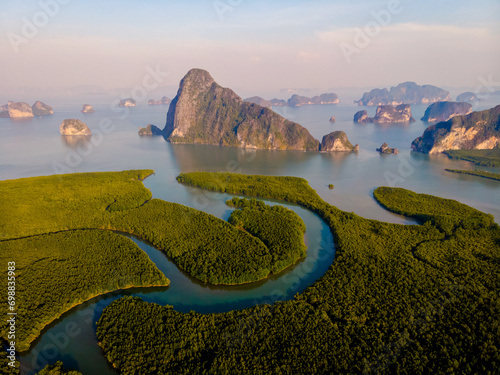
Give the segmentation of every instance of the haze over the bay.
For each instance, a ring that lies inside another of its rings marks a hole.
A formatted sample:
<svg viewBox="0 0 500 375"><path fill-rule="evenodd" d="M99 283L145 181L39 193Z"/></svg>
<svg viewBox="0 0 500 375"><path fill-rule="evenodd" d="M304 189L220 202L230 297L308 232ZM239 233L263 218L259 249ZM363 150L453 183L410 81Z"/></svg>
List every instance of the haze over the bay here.
<svg viewBox="0 0 500 375"><path fill-rule="evenodd" d="M440 86L473 89L488 77L495 82L500 82L500 2L496 0L462 1L396 1L295 1L233 0L153 1L114 0L110 1L52 0L3 0L0 17L1 83L0 96L21 101L20 93L43 91L62 92L76 86L97 86L105 91L133 87L142 83L148 69L159 69L162 73L160 87L175 88L182 77L191 67L207 69L220 84L234 89L242 96L260 95L267 96L287 88L324 89L386 87L407 81Z"/></svg>

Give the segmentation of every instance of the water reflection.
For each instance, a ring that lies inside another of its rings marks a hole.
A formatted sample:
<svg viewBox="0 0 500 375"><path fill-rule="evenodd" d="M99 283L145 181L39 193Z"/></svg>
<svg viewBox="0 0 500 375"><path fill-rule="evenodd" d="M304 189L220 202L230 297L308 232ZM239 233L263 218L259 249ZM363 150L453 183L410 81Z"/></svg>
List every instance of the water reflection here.
<svg viewBox="0 0 500 375"><path fill-rule="evenodd" d="M208 145L193 144L168 144L170 149L181 172L202 171L223 171L235 173L262 174L267 174L282 175L288 166L292 164L296 168L316 157L318 152L264 150L244 149L239 148Z"/></svg>
<svg viewBox="0 0 500 375"><path fill-rule="evenodd" d="M85 152L90 146L89 144L92 136L90 135L61 135L61 140L64 146L69 149L77 151L83 151Z"/></svg>

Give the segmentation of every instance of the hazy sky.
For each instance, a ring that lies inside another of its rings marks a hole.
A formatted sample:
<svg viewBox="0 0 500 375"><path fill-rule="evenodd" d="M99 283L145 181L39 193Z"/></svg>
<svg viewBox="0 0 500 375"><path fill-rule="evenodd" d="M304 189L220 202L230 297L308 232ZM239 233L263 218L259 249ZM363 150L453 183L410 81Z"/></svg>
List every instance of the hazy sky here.
<svg viewBox="0 0 500 375"><path fill-rule="evenodd" d="M142 84L148 68L161 71L160 86L176 86L184 74L192 67L206 68L221 85L234 88L239 93L256 95L284 88L385 87L409 80L448 87L476 87L481 77L492 76L494 81L500 81L500 0L463 1L459 0L326 1L202 0L189 1L117 0L108 1L80 0L1 0L0 31L0 80L3 91L21 87L62 88L80 85L99 85L106 89L134 87Z"/></svg>

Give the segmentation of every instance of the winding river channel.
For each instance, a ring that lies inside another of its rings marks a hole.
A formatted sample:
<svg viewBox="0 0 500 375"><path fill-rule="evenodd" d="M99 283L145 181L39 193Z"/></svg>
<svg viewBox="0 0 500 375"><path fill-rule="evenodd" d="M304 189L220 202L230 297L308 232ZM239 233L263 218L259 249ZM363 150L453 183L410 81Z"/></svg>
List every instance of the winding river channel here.
<svg viewBox="0 0 500 375"><path fill-rule="evenodd" d="M72 309L46 328L40 337L32 346L30 351L21 356L21 368L23 374L33 374L47 364L60 360L69 368L76 368L84 374L113 374L117 373L107 362L97 342L96 335L96 324L104 308L113 301L125 295L139 296L146 301L163 305L172 305L178 311L184 312L195 311L201 313L223 312L250 307L259 304L292 299L295 294L301 292L325 273L333 261L335 253L333 238L329 228L317 215L298 206L285 204L281 202L265 201L271 205L280 204L296 212L306 224L305 242L308 248L306 257L282 272L259 282L237 286L217 286L205 284L190 277L182 271L159 250L139 238L121 233L136 243L171 281L170 287L139 288L114 292L103 295ZM228 218L232 210L223 203L231 196L224 194L210 193L210 213L224 219ZM207 199L207 195L202 196Z"/></svg>

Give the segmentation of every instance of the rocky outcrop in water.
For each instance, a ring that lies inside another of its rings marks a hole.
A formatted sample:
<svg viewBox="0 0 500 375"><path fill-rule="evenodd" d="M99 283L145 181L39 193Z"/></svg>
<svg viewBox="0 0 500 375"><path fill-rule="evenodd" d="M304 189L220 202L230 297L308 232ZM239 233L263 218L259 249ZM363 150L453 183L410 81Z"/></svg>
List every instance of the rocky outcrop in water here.
<svg viewBox="0 0 500 375"><path fill-rule="evenodd" d="M120 107L134 107L137 105L136 101L132 98L128 98L121 100L118 105Z"/></svg>
<svg viewBox="0 0 500 375"><path fill-rule="evenodd" d="M373 119L368 117L367 111L366 110L362 110L355 113L353 120L354 123L369 123L373 122Z"/></svg>
<svg viewBox="0 0 500 375"><path fill-rule="evenodd" d="M388 105L382 105L378 107L373 122L380 123L405 123L414 122L415 120L412 116L411 110L411 106L408 104L401 104L396 106Z"/></svg>
<svg viewBox="0 0 500 375"><path fill-rule="evenodd" d="M388 91L386 88L382 89L374 89L369 92L364 93L363 97L358 101L355 102L359 105L370 106L408 104L426 104L441 101L446 101L451 99L449 92L435 86L429 85L420 86L413 82L399 83L396 87L391 87Z"/></svg>
<svg viewBox="0 0 500 375"><path fill-rule="evenodd" d="M33 111L32 107L28 104L24 102L15 102L9 101L8 104L4 105L0 108L0 117L5 118L30 118L34 117Z"/></svg>
<svg viewBox="0 0 500 375"><path fill-rule="evenodd" d="M342 131L336 131L324 136L321 143L320 147L320 151L329 151L327 152L336 151L354 151L355 146L359 151L359 145L353 146L348 139L346 134Z"/></svg>
<svg viewBox="0 0 500 375"><path fill-rule="evenodd" d="M159 135L163 135L163 131L155 125L149 124L144 128L142 126L139 130L138 134L141 136L148 136Z"/></svg>
<svg viewBox="0 0 500 375"><path fill-rule="evenodd" d="M456 116L444 122L429 126L424 132L422 136L415 139L412 143L411 148L415 151L432 154L438 153L449 150L492 149L500 145L500 105L487 110L474 112L467 115Z"/></svg>
<svg viewBox="0 0 500 375"><path fill-rule="evenodd" d="M471 92L466 92L459 94L456 99L457 102L466 102L471 103L479 101L479 99L475 93Z"/></svg>
<svg viewBox="0 0 500 375"><path fill-rule="evenodd" d="M296 94L291 97L288 101L288 106L297 107L305 105L311 105L334 104L338 104L339 100L337 94L333 93L326 93L318 96L315 96L311 98L303 96L300 96Z"/></svg>
<svg viewBox="0 0 500 375"><path fill-rule="evenodd" d="M88 104L84 104L81 111L83 113L89 114L90 113L94 113L95 111L92 106L93 105Z"/></svg>
<svg viewBox="0 0 500 375"><path fill-rule="evenodd" d="M207 71L199 69L191 69L181 81L179 89L168 110L166 124L163 132L168 141L175 143L196 143L260 149L299 150L319 150L319 142L310 135L309 131L300 125L286 119L269 109L253 103L245 102L229 88L224 88L217 84Z"/></svg>
<svg viewBox="0 0 500 375"><path fill-rule="evenodd" d="M353 122L358 123L405 123L414 122L415 120L412 116L411 110L411 106L406 104L402 104L397 106L387 105L382 105L377 108L375 117L372 118L368 117L366 110L358 111L354 116Z"/></svg>
<svg viewBox="0 0 500 375"><path fill-rule="evenodd" d="M54 113L52 107L40 101L36 101L33 105L32 107L32 111L34 116L42 116L51 115Z"/></svg>
<svg viewBox="0 0 500 375"><path fill-rule="evenodd" d="M83 135L87 136L92 134L90 130L86 124L81 121L77 119L64 119L60 126L60 133L63 135L74 136L79 135Z"/></svg>
<svg viewBox="0 0 500 375"><path fill-rule="evenodd" d="M468 103L464 102L437 102L430 105L426 110L424 115L421 119L422 121L431 122L437 122L446 121L455 116L460 115L464 115L469 114L472 110L472 105Z"/></svg>
<svg viewBox="0 0 500 375"><path fill-rule="evenodd" d="M244 99L245 102L253 103L267 108L271 108L273 104L271 102L264 99L258 96L254 96L249 98Z"/></svg>
<svg viewBox="0 0 500 375"><path fill-rule="evenodd" d="M400 151L396 148L392 148L388 147L387 143L383 143L380 147L381 148L377 148L376 151L382 154L393 154L397 155L399 152Z"/></svg>
<svg viewBox="0 0 500 375"><path fill-rule="evenodd" d="M332 115L329 121L332 123L335 123L336 122L336 118L333 116Z"/></svg>

